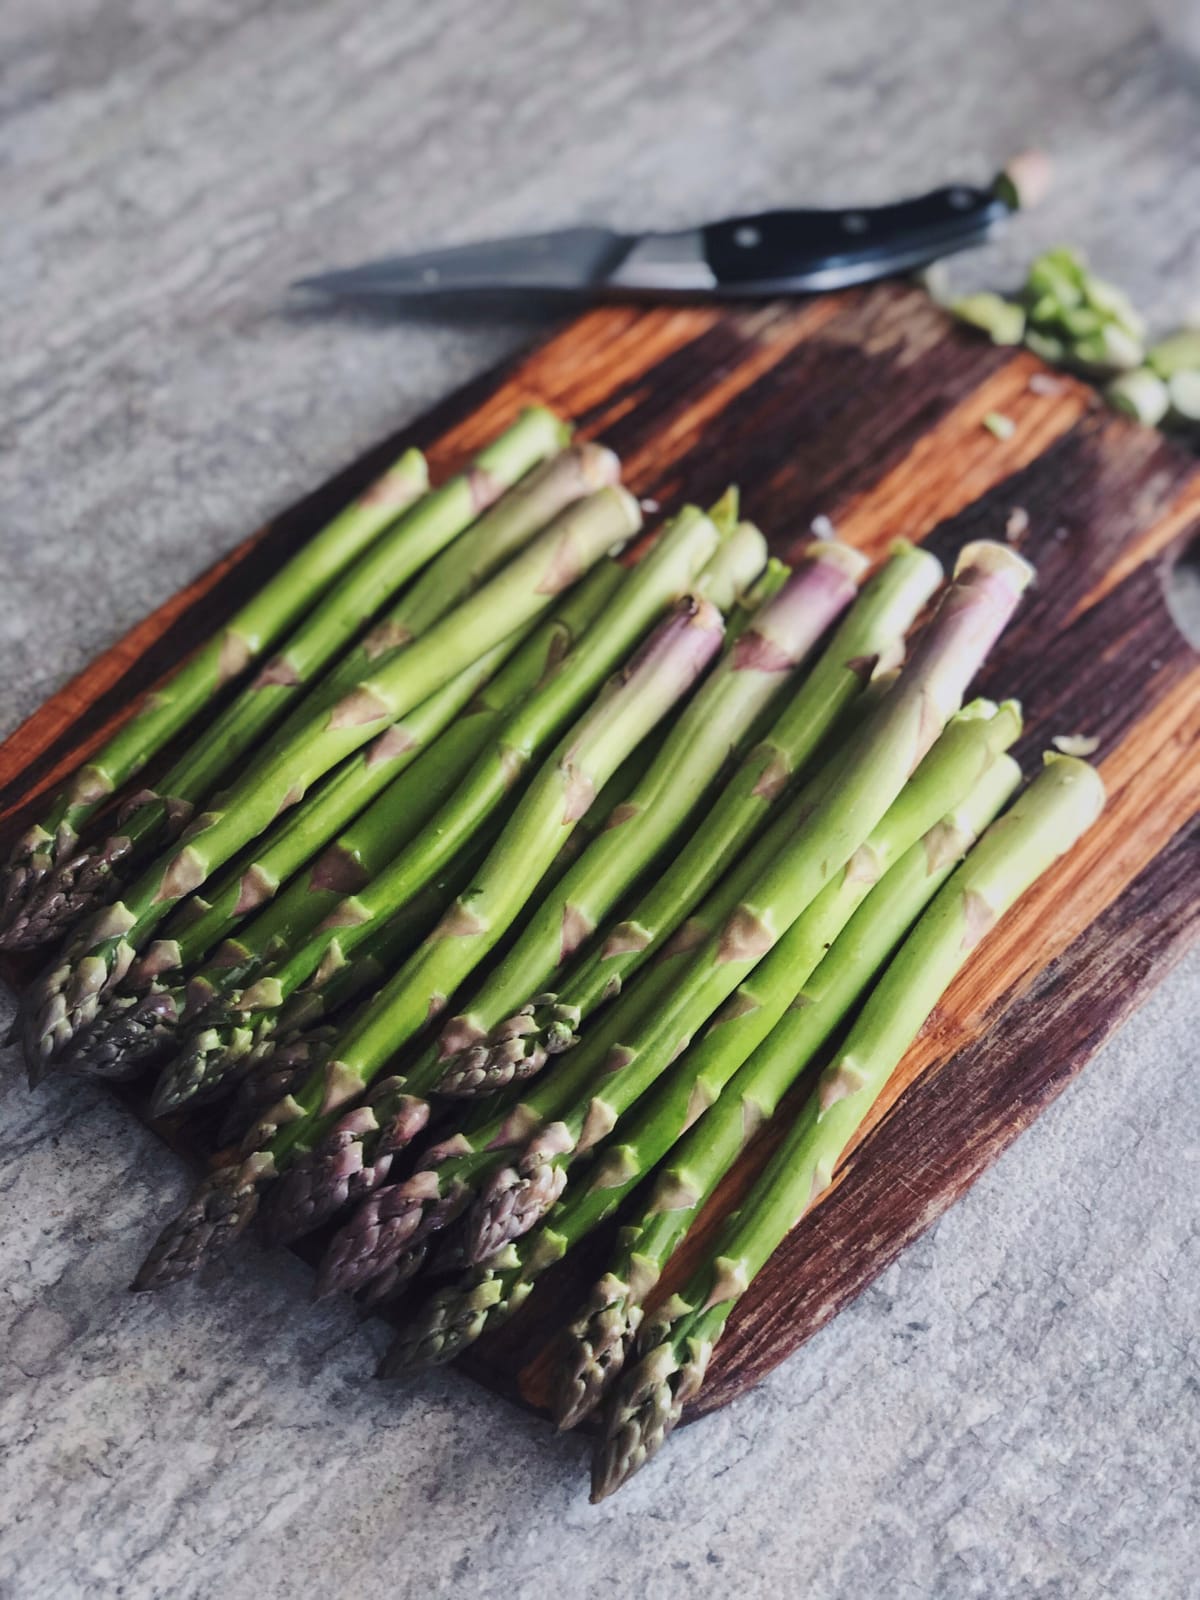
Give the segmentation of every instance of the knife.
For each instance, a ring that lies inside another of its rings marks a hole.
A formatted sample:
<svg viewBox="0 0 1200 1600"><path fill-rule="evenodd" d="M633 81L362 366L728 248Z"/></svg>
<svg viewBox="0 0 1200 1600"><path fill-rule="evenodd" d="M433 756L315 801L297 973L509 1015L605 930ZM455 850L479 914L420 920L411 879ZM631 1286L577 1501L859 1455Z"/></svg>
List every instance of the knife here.
<svg viewBox="0 0 1200 1600"><path fill-rule="evenodd" d="M625 234L601 227L582 227L506 238L379 260L300 279L294 287L340 298L405 299L499 292L600 296L758 296L830 290L908 271L981 242L1022 203L1030 203L1028 163L1041 158L1019 157L987 187L954 183L909 200L873 208L774 210L720 220L680 231Z"/></svg>

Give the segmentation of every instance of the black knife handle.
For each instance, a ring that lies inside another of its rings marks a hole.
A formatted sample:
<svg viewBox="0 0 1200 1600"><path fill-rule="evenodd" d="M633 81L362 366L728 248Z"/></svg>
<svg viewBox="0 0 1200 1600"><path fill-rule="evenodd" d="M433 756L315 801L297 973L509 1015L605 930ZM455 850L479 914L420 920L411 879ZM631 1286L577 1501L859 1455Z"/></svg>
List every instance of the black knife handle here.
<svg viewBox="0 0 1200 1600"><path fill-rule="evenodd" d="M726 219L703 228L704 255L720 286L787 284L798 276L810 277L828 269L841 282L910 269L972 243L1011 212L1008 204L993 190L958 184L941 188L917 198L880 207L831 210L777 210Z"/></svg>

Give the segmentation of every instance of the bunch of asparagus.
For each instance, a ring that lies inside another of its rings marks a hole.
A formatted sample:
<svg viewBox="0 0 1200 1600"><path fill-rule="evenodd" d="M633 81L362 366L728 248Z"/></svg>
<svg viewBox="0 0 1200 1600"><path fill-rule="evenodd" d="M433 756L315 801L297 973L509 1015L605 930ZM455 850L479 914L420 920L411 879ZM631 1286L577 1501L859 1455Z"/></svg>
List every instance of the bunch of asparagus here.
<svg viewBox="0 0 1200 1600"><path fill-rule="evenodd" d="M576 443L553 414L534 407L445 486L432 490L413 451L300 552L92 758L17 845L4 876L0 944L54 951L22 1008L29 1071L146 1078L154 1111L181 1117L219 1105L219 1161L146 1255L134 1287L152 1289L191 1274L260 1215L268 1237L287 1241L330 1223L317 1292L353 1291L368 1305L413 1296L384 1373L448 1359L520 1307L548 1267L622 1211L614 1258L565 1332L556 1411L565 1427L604 1407L594 1489L606 1494L655 1451L698 1386L730 1311L792 1225L820 1198L911 1040L979 938L1096 815L1103 791L1091 767L1057 755L1007 810L1021 775L1007 751L1022 730L1018 705L964 698L1033 573L1004 543L969 544L906 659L906 639L943 583L933 556L900 542L876 572L839 541L813 542L791 571L773 560L731 491L708 512L685 506L629 569L612 556L642 525L611 451ZM679 1281L680 1248L745 1145L773 1118L783 1142L687 1282ZM149 788L138 784L170 744L182 751Z"/></svg>

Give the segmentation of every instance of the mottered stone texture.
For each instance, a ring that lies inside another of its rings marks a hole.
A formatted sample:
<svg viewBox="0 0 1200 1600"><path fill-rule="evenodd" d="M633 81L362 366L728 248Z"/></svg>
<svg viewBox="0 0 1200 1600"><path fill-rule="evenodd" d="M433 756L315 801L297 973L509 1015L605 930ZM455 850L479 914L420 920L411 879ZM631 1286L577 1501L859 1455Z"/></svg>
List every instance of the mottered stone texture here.
<svg viewBox="0 0 1200 1600"><path fill-rule="evenodd" d="M1014 282L1031 252L1060 238L1080 242L1165 325L1200 307L1200 111L1139 9L1110 0L901 7L879 0L819 8L761 0L575 4L313 0L12 0L0 10L0 329L0 727L11 728L92 655L268 514L544 325L473 317L431 322L321 311L288 300L284 285L304 271L393 249L593 218L662 226L770 204L883 200L960 175L982 177L1031 138L1054 152L1061 182L1052 203L954 271L960 283ZM247 1243L201 1281L152 1299L125 1293L152 1224L183 1197L185 1175L153 1138L89 1086L55 1084L30 1095L11 1051L0 1057L0 1596L417 1596L804 1596L808 1600L1192 1600L1199 1581L1200 1076L1195 1069L1200 958L1193 957L963 1201L810 1345L741 1403L678 1436L659 1463L601 1509L586 1505L584 1448L449 1373L384 1390L369 1378L384 1335L339 1305L311 1308L301 1267Z"/></svg>

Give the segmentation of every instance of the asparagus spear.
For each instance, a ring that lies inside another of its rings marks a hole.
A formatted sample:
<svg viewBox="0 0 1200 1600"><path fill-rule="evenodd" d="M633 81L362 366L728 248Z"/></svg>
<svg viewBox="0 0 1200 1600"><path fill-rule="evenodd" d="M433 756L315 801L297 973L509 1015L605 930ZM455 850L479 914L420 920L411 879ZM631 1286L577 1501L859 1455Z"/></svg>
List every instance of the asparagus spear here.
<svg viewBox="0 0 1200 1600"><path fill-rule="evenodd" d="M315 600L391 523L427 490L427 463L418 450L406 451L370 488L309 541L164 684L73 777L67 788L52 801L45 815L16 841L0 882L0 946L22 948L22 908L52 868L76 852L81 830L107 798L135 776L151 758L204 709L214 695L258 661Z"/></svg>
<svg viewBox="0 0 1200 1600"><path fill-rule="evenodd" d="M496 940L553 857L558 836L571 828L607 777L688 688L721 643L721 616L709 602L686 597L568 735L527 791L467 894L459 898L421 948L379 995L363 1020L339 1042L336 1058L310 1078L290 1103L278 1109L269 1143L242 1162L240 1178L219 1174L205 1186L214 1197L190 1208L183 1229L167 1228L138 1277L140 1287L156 1285L194 1269L212 1204L221 1208L227 1230L233 1225L224 1201L231 1196L244 1226L266 1181L290 1166L273 1221L275 1234L300 1232L334 1210L351 1193L384 1176L393 1150L405 1142L428 1109L411 1116L401 1080L386 1082L382 1099L347 1118L336 1113L363 1091L391 1057ZM382 1135L371 1150L374 1168L360 1158L372 1118ZM296 1158L310 1151L313 1158L298 1166Z"/></svg>
<svg viewBox="0 0 1200 1600"><path fill-rule="evenodd" d="M1091 826L1103 807L1104 788L1095 770L1073 757L1049 756L1046 767L1004 817L994 824L933 901L888 967L847 1037L741 1209L725 1224L712 1253L681 1294L672 1297L644 1325L638 1341L636 1365L622 1377L609 1408L593 1467L593 1498L599 1500L617 1488L661 1447L687 1402L699 1392L713 1349L735 1304L779 1244L829 1187L836 1166L910 1044L973 948L1027 888Z"/></svg>
<svg viewBox="0 0 1200 1600"><path fill-rule="evenodd" d="M602 1138L680 1052L690 1038L866 838L938 731L1015 605L1032 569L1005 548L984 543L964 549L955 579L909 665L829 765L806 786L730 878L736 893L713 892L721 916L704 930L698 948L684 940L676 960L648 968L588 1039L522 1101L467 1137L462 1132L427 1153L420 1172L369 1195L332 1240L318 1274L318 1290L357 1289L388 1273L398 1255L459 1215L472 1201L471 1254L482 1261L557 1199L565 1186L567 1161ZM510 1150L527 1139L524 1154L514 1160Z"/></svg>
<svg viewBox="0 0 1200 1600"><path fill-rule="evenodd" d="M459 781L504 715L559 659L621 581L621 567L606 558L524 644L516 634L493 649L340 768L264 836L250 862L240 858L207 892L184 903L86 1031L72 1043L68 1060L73 1071L128 1077L172 1045L178 1025L312 929L356 883L368 881L426 820ZM224 1061L212 1029L187 1048L188 1059L155 1098L159 1113L178 1108L183 1099L237 1063ZM213 954L220 940L289 878L289 888ZM430 748L428 743L469 700L471 705ZM293 876L326 843L328 847L305 877ZM355 819L343 838L327 842L348 819ZM196 973L195 964L211 956L208 966Z"/></svg>
<svg viewBox="0 0 1200 1600"><path fill-rule="evenodd" d="M667 1257L697 1210L793 1081L844 1019L912 922L978 835L1010 797L1021 777L1015 762L1003 755L990 765L961 805L950 810L868 892L810 978L795 989L786 968L775 967L778 986L789 1007L766 1041L735 1071L736 1061L714 1061L690 1089L673 1074L637 1108L617 1145L606 1146L590 1176L556 1204L541 1224L455 1283L436 1292L397 1337L380 1372L395 1377L409 1367L445 1362L519 1309L544 1271L595 1230L669 1154L671 1165L660 1175L647 1207L621 1233L616 1257L570 1330L555 1402L559 1426L573 1426L592 1406L615 1373L641 1313L641 1296L656 1281L664 1242ZM704 1098L716 1097L697 1123L692 1101L702 1081Z"/></svg>
<svg viewBox="0 0 1200 1600"><path fill-rule="evenodd" d="M392 661L313 719L306 732L284 751L268 750L234 785L219 808L193 821L180 847L145 872L122 898L106 908L81 932L70 953L33 988L25 1018L26 1053L33 1072L42 1071L88 1021L174 905L194 891L339 762L387 728L461 670L539 615L607 551L641 525L637 502L621 488L606 488L569 508L502 571Z"/></svg>
<svg viewBox="0 0 1200 1600"><path fill-rule="evenodd" d="M488 1076L489 1032L547 983L597 929L610 910L682 827L727 761L742 731L773 701L851 599L865 560L844 544L819 545L778 596L759 613L672 729L645 778L551 895L545 898L522 936L491 975L467 1011L453 1018L442 1031L434 1057L441 1065L438 1093L473 1093Z"/></svg>
<svg viewBox="0 0 1200 1600"><path fill-rule="evenodd" d="M215 941L255 907L270 899L290 870L316 853L326 837L327 825L355 778L375 772L361 756L333 774L262 838L251 862L239 859L219 878L204 901L197 896L175 928L170 924L134 963L119 990L108 997L98 1015L71 1042L60 1063L77 1073L114 1079L134 1076L146 1063L169 1048L186 1005L185 972L210 952ZM404 724L404 752L384 770L399 768L397 782L423 747L470 698L474 689L499 663L508 648L507 640L416 708Z"/></svg>
<svg viewBox="0 0 1200 1600"><path fill-rule="evenodd" d="M269 985L254 985L246 996L233 998L225 1031L240 1050L251 1041L261 1047L271 1036L279 1007L330 960L347 958L379 917L389 917L466 848L475 830L513 794L529 762L562 732L570 718L624 658L655 618L693 584L717 549L717 532L711 521L690 507L666 530L656 546L622 584L574 650L556 661L537 687L490 740L452 798L373 881L350 896L289 949L286 960L277 963ZM210 1028L206 1051L220 1049L221 1031ZM252 1012L252 1032L247 1036L246 1011Z"/></svg>
<svg viewBox="0 0 1200 1600"><path fill-rule="evenodd" d="M668 1005L638 1037L626 1041L620 1064L606 1062L602 1082L587 1088L571 1111L536 1134L520 1159L493 1172L483 1185L470 1227L472 1260L492 1255L532 1215L540 1215L562 1190L568 1160L596 1143L682 1049L868 837L960 702L966 687L1012 613L1033 570L1005 546L981 542L963 549L954 581L894 687L850 738L843 751L805 791L812 811L793 844L752 885L726 919L694 954Z"/></svg>
<svg viewBox="0 0 1200 1600"><path fill-rule="evenodd" d="M644 1302L679 1242L753 1133L774 1115L782 1097L850 1014L904 935L977 838L1009 800L1020 782L1020 770L1008 755L997 758L970 793L894 864L851 916L824 959L801 985L775 1026L739 1068L715 1102L671 1147L669 1164L661 1170L644 1208L620 1233L615 1259L569 1329L556 1384L554 1408L559 1427L572 1427L590 1411L616 1376L642 1317ZM676 1086L668 1079L637 1113L629 1142L639 1155L649 1143L652 1154L663 1142L652 1143L657 1124L679 1129ZM607 1156L578 1202L586 1208L590 1191L612 1178L612 1163Z"/></svg>
<svg viewBox="0 0 1200 1600"><path fill-rule="evenodd" d="M548 411L529 410L464 473L428 496L355 564L302 622L283 648L161 779L161 792L144 791L121 813L118 832L58 865L22 918L22 941L42 943L64 931L113 891L113 875L124 875L144 844L156 840L169 823L182 827L197 805L294 703L386 597L463 530L478 511L560 441L563 427ZM501 502L470 531L462 563L447 571L451 550L439 561L433 591L420 581L402 599L386 624L349 652L350 682L369 676L389 659L388 649L426 629L468 591L476 568L507 552L516 534L526 541L538 525L528 519L541 514L541 499L536 496ZM334 695L318 694L288 727L289 739L320 708L334 704ZM615 472L615 458L603 451L606 478ZM349 686L334 672L339 690ZM567 475L573 489L579 474Z"/></svg>
<svg viewBox="0 0 1200 1600"><path fill-rule="evenodd" d="M934 557L909 545L897 544L890 559L867 584L822 656L758 748L750 752L716 801L694 848L679 854L631 912L609 932L601 945L584 953L554 992L535 996L494 1030L492 1049L484 1060L481 1052L472 1055L472 1083L479 1093L534 1075L549 1055L575 1045L581 1025L655 954L745 845L758 835L794 774L801 771L876 668L897 660L907 630L936 587L942 572Z"/></svg>

